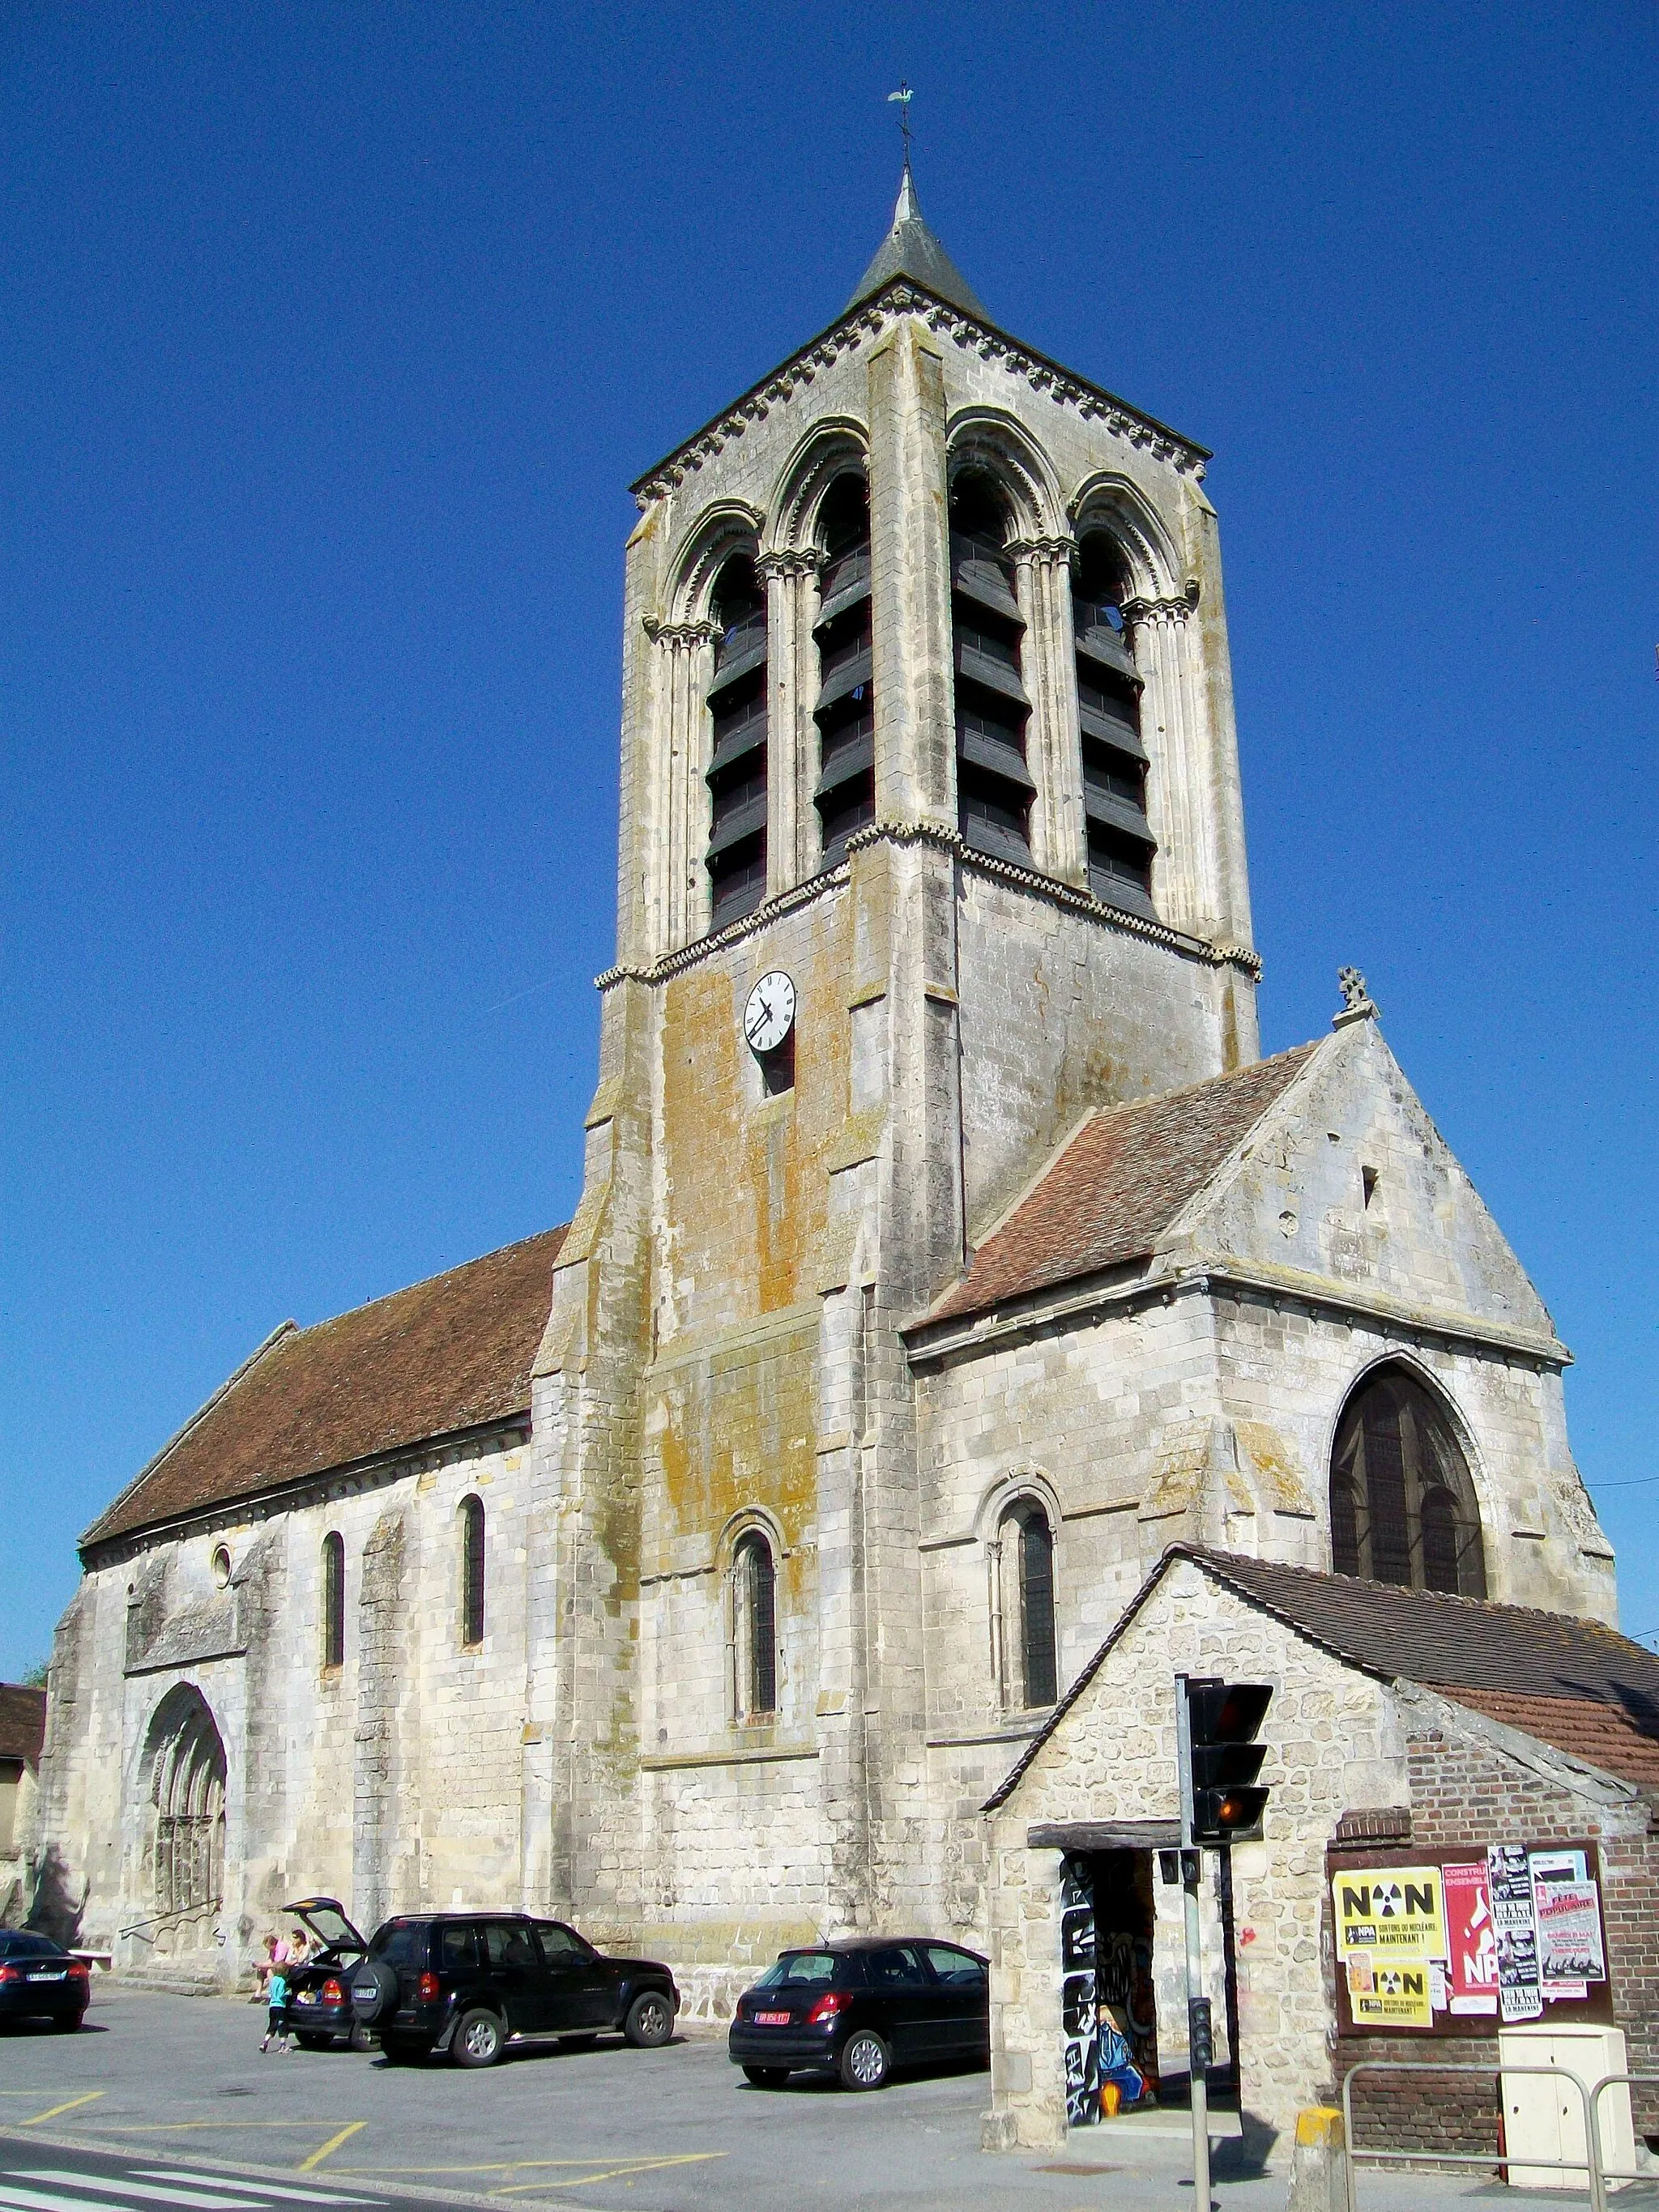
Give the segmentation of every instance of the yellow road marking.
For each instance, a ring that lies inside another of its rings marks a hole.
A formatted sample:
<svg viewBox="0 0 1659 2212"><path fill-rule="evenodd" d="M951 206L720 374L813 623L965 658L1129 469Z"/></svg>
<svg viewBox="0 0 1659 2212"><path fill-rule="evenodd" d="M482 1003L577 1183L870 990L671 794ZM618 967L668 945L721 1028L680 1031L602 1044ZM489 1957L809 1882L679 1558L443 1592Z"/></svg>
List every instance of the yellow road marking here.
<svg viewBox="0 0 1659 2212"><path fill-rule="evenodd" d="M102 2090L94 2090L59 2103L20 2124L26 2126L40 2124L103 2097L106 2093Z"/></svg>
<svg viewBox="0 0 1659 2212"><path fill-rule="evenodd" d="M418 2176L451 2175L535 2170L557 2167L588 2169L605 2164L605 2154L595 2154L585 2159L577 2158L505 2160L441 2166L349 2167L333 2169L337 2176L350 2175L366 2179L374 2174ZM730 2154L714 2153L653 2155L649 2154L618 2154L630 2160L635 2170L643 2171L654 2167L723 2158Z"/></svg>
<svg viewBox="0 0 1659 2212"><path fill-rule="evenodd" d="M365 2120L357 2120L344 2125L325 2142L301 2162L297 2171L303 2172L315 2169L330 2155L367 2124Z"/></svg>
<svg viewBox="0 0 1659 2212"><path fill-rule="evenodd" d="M613 2178L635 2176L655 2170L721 2157L726 2154L687 2154L635 2161L596 2171L586 2171L565 2180L544 2179L533 2183L493 2189L489 2193L494 2197L546 2189L562 2189L594 2185Z"/></svg>

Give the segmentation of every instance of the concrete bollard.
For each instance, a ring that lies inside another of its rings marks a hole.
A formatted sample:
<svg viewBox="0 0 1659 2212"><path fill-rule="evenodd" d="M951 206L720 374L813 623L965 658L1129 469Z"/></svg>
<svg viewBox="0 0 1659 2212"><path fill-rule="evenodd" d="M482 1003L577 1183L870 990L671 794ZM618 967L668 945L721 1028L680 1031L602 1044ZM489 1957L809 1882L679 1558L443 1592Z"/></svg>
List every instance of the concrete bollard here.
<svg viewBox="0 0 1659 2212"><path fill-rule="evenodd" d="M1341 2111L1333 2107L1310 2107L1298 2112L1295 2132L1292 2169L1286 2212L1348 2212L1347 2161Z"/></svg>

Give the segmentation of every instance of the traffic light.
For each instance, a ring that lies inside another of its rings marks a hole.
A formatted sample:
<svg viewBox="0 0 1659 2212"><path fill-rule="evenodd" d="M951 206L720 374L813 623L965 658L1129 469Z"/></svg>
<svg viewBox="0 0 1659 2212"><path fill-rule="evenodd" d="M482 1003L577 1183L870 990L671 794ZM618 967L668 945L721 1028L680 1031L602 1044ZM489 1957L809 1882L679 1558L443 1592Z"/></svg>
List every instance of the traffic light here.
<svg viewBox="0 0 1659 2212"><path fill-rule="evenodd" d="M1189 1678L1186 1679L1191 1764L1191 1834L1194 1843L1214 1844L1258 1833L1269 1790L1257 1782L1267 1747L1255 1741L1273 1693L1268 1686Z"/></svg>

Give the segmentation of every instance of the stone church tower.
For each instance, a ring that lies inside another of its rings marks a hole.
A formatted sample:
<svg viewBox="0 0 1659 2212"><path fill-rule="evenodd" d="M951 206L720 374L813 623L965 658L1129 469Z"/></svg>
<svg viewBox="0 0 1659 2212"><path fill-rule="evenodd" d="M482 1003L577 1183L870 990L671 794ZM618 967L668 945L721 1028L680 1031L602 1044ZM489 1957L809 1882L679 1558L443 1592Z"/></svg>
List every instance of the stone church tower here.
<svg viewBox="0 0 1659 2212"><path fill-rule="evenodd" d="M823 1932L920 1925L983 1940L993 1922L985 1806L1170 1545L1609 1620L1613 1560L1570 1457L1550 1316L1390 1055L1358 977L1330 1036L1262 1061L1224 606L1204 449L998 329L922 220L907 169L890 234L842 316L642 478L625 568L617 963L607 971L580 1203L572 1223L312 1329L279 1329L89 1529L54 1664L42 1827L57 1893L135 1966L226 1940L228 1972L285 1895L332 1888L369 1922L387 1910L517 1900L670 1959L695 2002L718 2005L781 1942Z"/></svg>

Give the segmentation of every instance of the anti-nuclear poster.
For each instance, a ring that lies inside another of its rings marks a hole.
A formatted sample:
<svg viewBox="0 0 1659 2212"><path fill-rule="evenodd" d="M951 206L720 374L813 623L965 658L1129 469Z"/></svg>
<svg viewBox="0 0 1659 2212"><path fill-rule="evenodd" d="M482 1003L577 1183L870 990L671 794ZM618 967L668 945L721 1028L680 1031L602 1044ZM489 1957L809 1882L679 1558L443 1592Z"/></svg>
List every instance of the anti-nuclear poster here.
<svg viewBox="0 0 1659 2212"><path fill-rule="evenodd" d="M1357 2027L1401 2029L1428 2028L1432 2026L1431 1996L1435 1969L1427 1960L1403 1961L1390 1965L1365 1957L1351 1957L1346 1967L1350 2008Z"/></svg>
<svg viewBox="0 0 1659 2212"><path fill-rule="evenodd" d="M1422 1961L1447 1956L1442 1873L1438 1865L1366 1869L1340 1873L1331 1881L1339 1959L1369 1959L1377 1962Z"/></svg>

